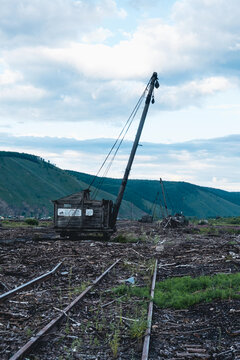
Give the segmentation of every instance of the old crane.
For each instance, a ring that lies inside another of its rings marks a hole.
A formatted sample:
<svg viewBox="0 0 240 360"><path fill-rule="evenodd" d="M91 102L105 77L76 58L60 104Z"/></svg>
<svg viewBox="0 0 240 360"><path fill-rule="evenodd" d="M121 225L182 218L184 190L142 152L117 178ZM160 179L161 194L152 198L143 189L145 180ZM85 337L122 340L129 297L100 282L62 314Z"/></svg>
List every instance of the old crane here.
<svg viewBox="0 0 240 360"><path fill-rule="evenodd" d="M159 85L156 71L154 72L146 88L147 94L144 107L129 158L118 194L118 195L114 204L111 200L94 200L90 198L90 190L87 189L53 201L54 205L54 227L57 233L60 233L61 236L68 236L76 238L80 238L87 235L97 235L101 234L104 238L108 238L116 229L116 223L120 207L130 172L144 124L151 100L154 104L153 92L154 88L158 88Z"/></svg>

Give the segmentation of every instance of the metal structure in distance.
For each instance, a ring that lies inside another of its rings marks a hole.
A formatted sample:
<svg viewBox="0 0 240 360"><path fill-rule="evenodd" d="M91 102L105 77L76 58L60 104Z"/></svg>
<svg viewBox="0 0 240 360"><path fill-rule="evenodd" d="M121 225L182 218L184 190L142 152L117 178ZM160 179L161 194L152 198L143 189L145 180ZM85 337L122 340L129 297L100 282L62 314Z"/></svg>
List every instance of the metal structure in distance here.
<svg viewBox="0 0 240 360"><path fill-rule="evenodd" d="M116 229L116 223L119 211L128 179L139 142L142 131L151 100L154 104L153 93L154 88L159 88L157 73L154 72L148 84L148 92L146 98L144 107L130 155L116 200L114 204L111 200L94 200L90 198L90 193L89 189L53 201L54 205L54 225L55 231L64 237L68 236L72 238L80 238L86 236L102 235L106 240Z"/></svg>

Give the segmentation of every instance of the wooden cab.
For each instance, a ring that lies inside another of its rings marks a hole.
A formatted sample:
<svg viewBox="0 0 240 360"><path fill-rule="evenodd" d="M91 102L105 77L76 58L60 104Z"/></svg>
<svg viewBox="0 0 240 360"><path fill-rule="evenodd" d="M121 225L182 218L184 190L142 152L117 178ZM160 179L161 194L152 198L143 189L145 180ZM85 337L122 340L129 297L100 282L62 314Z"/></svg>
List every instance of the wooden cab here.
<svg viewBox="0 0 240 360"><path fill-rule="evenodd" d="M68 236L78 238L83 237L87 235L91 236L91 235L95 236L101 234L106 237L115 231L111 227L111 218L113 206L113 202L110 200L90 200L90 192L88 189L53 201L54 205L54 227L57 233L60 233L61 236Z"/></svg>

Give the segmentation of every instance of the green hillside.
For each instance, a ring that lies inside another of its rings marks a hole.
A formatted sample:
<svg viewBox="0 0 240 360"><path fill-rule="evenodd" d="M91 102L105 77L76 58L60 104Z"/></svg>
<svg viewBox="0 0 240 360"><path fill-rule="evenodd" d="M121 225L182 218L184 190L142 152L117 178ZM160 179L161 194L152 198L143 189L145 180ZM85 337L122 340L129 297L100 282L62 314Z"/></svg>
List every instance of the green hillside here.
<svg viewBox="0 0 240 360"><path fill-rule="evenodd" d="M240 192L229 192L217 189L204 187L199 186L184 182L177 182L165 181L164 186L167 205L170 213L182 212L187 216L195 216L200 218L204 217L225 216L240 216ZM129 180L127 186L124 196L124 199L134 204L145 212L151 213L152 208L158 192L160 193L160 201L163 206L164 203L162 193L159 181L153 180ZM101 189L113 194L116 196L122 179L118 179L106 178L101 186ZM88 183L92 181L93 176L88 174L71 171L67 172L79 180ZM101 180L100 178L96 178L94 184L97 188Z"/></svg>
<svg viewBox="0 0 240 360"><path fill-rule="evenodd" d="M34 216L32 215L44 216L48 215L52 210L53 206L51 200L62 196L67 193L78 191L81 186L79 181L65 173L64 171L59 169L35 156L28 156L28 154L23 154L21 156L17 153L0 152L0 214L8 215L23 215Z"/></svg>
<svg viewBox="0 0 240 360"><path fill-rule="evenodd" d="M88 184L65 171L60 169L38 157L33 155L0 151L0 215L7 216L9 215L16 216L22 215L27 216L35 216L39 217L53 215L53 207L52 200L80 191L87 188ZM121 211L122 215L130 216L132 211L137 217L142 215L143 211L123 200ZM99 191L98 195L95 199L110 199L115 200L114 196L103 191ZM96 190L93 186L92 191Z"/></svg>
<svg viewBox="0 0 240 360"><path fill-rule="evenodd" d="M0 215L6 216L8 215L45 216L52 215L53 211L53 207L52 200L86 189L94 176L85 173L63 170L60 169L39 157L32 155L0 151ZM223 216L240 216L240 192L229 192L217 189L198 186L184 182L173 182L165 181L164 185L167 203L170 213L182 212L187 216L193 216L202 218L206 217ZM163 204L161 189L159 181L147 180L129 180L126 189L119 216L126 218L139 218L145 213L151 213L157 193L159 192L161 196L161 203ZM96 199L110 199L114 200L118 192L121 181L120 179L105 178L100 190L97 194ZM102 179L96 178L92 188L92 195L95 195L95 187L99 188L99 184Z"/></svg>

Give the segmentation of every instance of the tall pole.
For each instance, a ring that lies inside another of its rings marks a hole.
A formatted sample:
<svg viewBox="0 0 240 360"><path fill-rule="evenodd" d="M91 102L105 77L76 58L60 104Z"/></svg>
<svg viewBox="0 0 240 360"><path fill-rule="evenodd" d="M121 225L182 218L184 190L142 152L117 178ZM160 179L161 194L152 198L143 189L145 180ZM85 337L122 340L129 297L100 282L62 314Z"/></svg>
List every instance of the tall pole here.
<svg viewBox="0 0 240 360"><path fill-rule="evenodd" d="M154 87L159 88L159 84L157 80L157 74L158 73L154 72L151 78L150 83L148 94L146 98L145 105L143 111L138 128L129 159L119 191L116 201L113 208L112 219L112 227L115 227L116 222L119 210L127 182L131 168L135 155L137 149L144 124L145 120L148 110L152 95L154 88Z"/></svg>
<svg viewBox="0 0 240 360"><path fill-rule="evenodd" d="M167 205L166 201L164 188L162 178L160 178L160 182L162 189L163 198L166 212L167 217L168 216L168 212Z"/></svg>

